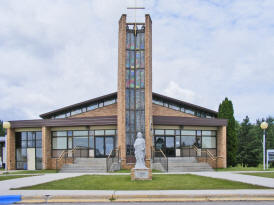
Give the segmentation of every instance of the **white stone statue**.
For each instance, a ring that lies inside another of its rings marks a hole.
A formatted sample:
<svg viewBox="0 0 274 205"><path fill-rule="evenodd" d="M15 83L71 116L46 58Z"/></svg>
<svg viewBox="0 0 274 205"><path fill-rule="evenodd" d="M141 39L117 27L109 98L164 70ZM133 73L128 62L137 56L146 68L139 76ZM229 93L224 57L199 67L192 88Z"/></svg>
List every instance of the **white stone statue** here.
<svg viewBox="0 0 274 205"><path fill-rule="evenodd" d="M142 138L142 134L143 133L139 132L137 133L137 137L134 144L135 152L135 156L136 160L135 169L147 169L147 167L145 165L145 141L143 137Z"/></svg>

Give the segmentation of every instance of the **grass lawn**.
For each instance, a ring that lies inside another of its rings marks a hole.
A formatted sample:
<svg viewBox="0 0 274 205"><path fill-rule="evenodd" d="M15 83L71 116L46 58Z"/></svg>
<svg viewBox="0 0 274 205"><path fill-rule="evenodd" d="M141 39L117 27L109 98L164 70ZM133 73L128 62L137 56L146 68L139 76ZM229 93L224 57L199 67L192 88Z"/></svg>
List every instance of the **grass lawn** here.
<svg viewBox="0 0 274 205"><path fill-rule="evenodd" d="M264 167L247 167L238 166L234 167L222 168L214 169L217 171L264 171L263 168ZM274 171L274 168L270 168L268 169L266 170L268 171Z"/></svg>
<svg viewBox="0 0 274 205"><path fill-rule="evenodd" d="M240 174L248 175L257 176L261 177L274 178L274 172L268 172L270 173L262 172L260 173L242 173Z"/></svg>
<svg viewBox="0 0 274 205"><path fill-rule="evenodd" d="M152 181L131 181L130 176L126 175L98 176L100 175L87 175L60 180L46 183L29 187L24 187L19 189L32 190L194 190L217 189L268 189L264 187L251 185L242 183L219 179L215 179L207 177L198 176L187 174L185 175L154 175Z"/></svg>
<svg viewBox="0 0 274 205"><path fill-rule="evenodd" d="M11 172L4 173L9 175L16 174L39 174L52 173L56 173L56 170L23 170L19 171Z"/></svg>
<svg viewBox="0 0 274 205"><path fill-rule="evenodd" d="M0 177L0 181L2 181L12 179L18 178L29 177L29 175L13 175L15 176L9 175L1 175Z"/></svg>

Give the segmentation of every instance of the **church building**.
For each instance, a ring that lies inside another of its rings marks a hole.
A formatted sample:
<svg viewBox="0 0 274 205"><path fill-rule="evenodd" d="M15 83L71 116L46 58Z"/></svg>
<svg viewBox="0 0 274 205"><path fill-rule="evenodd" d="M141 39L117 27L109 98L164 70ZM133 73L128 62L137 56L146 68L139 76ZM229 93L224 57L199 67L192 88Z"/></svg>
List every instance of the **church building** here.
<svg viewBox="0 0 274 205"><path fill-rule="evenodd" d="M152 92L152 22L149 14L145 15L145 22L127 22L127 17L124 13L119 20L118 63L118 85L117 92L102 96L45 113L40 115L41 119L29 120L11 121L3 123L7 129L7 166L9 170L24 169L32 170L39 169L59 169L82 160L104 160L107 171L113 170L112 166L115 161L117 169L130 169L135 165L134 149L133 145L138 132L142 133L146 143L146 166L153 167L157 160L162 170L167 171L168 162L178 158L178 164L185 159L194 160L198 163L206 163L213 168L226 168L226 132L227 120L217 118L217 112L200 106Z"/></svg>

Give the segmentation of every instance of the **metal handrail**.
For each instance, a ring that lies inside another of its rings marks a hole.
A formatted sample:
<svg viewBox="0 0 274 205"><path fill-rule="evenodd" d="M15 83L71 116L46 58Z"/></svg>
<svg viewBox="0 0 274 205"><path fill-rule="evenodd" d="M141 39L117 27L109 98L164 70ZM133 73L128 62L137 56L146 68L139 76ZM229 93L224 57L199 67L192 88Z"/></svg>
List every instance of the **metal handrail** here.
<svg viewBox="0 0 274 205"><path fill-rule="evenodd" d="M112 149L107 158L106 161L107 172L111 171L110 169L115 160L115 158L117 158L117 162L120 163L120 147Z"/></svg>
<svg viewBox="0 0 274 205"><path fill-rule="evenodd" d="M65 157L65 155L68 156L68 152L69 154L68 150L64 150L64 152L63 150L57 159L56 157L56 173L58 169L58 162L60 162L64 157L65 159L65 165L66 163L66 159L69 157ZM74 162L74 152L80 148L80 146L77 146L73 148L71 152L72 152L73 158L72 156L73 160L73 164Z"/></svg>
<svg viewBox="0 0 274 205"><path fill-rule="evenodd" d="M168 172L168 159L162 150L163 149L159 149L159 151L156 151L154 147L152 146L151 145L152 158L152 162L153 164L156 160L155 159L155 153L157 152L161 154L161 157L157 157L159 158L159 162L162 166L164 170L165 169L166 172Z"/></svg>

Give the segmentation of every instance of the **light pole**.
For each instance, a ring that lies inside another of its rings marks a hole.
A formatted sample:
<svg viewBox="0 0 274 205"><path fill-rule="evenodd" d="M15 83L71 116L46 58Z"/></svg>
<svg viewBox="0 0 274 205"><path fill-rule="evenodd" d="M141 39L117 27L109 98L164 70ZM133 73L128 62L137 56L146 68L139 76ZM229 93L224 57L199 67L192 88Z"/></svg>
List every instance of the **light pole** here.
<svg viewBox="0 0 274 205"><path fill-rule="evenodd" d="M264 132L263 137L263 165L265 171L265 130L267 129L268 125L268 123L266 122L262 122L260 126L261 128L261 130L262 128Z"/></svg>

